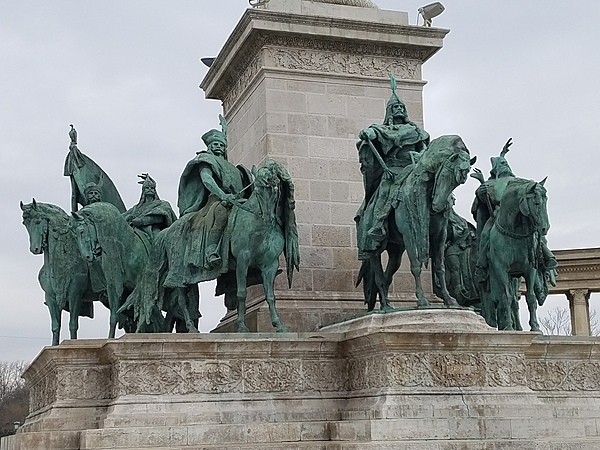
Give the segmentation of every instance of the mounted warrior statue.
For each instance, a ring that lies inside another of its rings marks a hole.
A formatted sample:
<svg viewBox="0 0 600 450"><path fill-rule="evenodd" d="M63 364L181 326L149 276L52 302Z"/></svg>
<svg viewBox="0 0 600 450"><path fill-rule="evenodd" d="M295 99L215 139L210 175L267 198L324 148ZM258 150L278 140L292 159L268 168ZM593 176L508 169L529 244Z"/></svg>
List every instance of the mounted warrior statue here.
<svg viewBox="0 0 600 450"><path fill-rule="evenodd" d="M480 181L481 185L477 190L471 210L477 225L478 255L474 278L481 285L482 305L482 313L488 324L504 329L521 329L518 311L520 276L526 277L527 287L527 301L530 312L530 324L533 331L539 330L535 316L536 302L541 306L548 295L547 280L555 286L557 261L548 247L545 235L550 225L539 228L540 223L547 222L546 201L544 182L536 183L531 180L516 177L505 157L512 144L512 139L508 139L499 156L490 158L492 168L487 182L478 168L470 175ZM495 280L490 280L490 275L494 275L491 265L497 265L497 261L491 261L490 256L500 254L517 254L517 248L529 248L529 255L522 261L513 261L513 267L520 265L528 269L510 269L511 283L506 285L506 292L499 293L494 286ZM497 305L490 301L490 296L495 298L506 297L503 301L508 301L511 319L500 318L497 313L497 308L506 309L503 304ZM518 187L529 189L523 196L516 208L511 206L512 210L508 210L507 192L514 196ZM532 213L535 208L527 204L535 197L544 210L540 212L544 220L535 217ZM496 234L504 235L513 240L503 244L504 248L500 249L497 240L490 239L493 229ZM508 216L512 217L510 226L501 223ZM530 267L535 273L535 278L529 274Z"/></svg>
<svg viewBox="0 0 600 450"><path fill-rule="evenodd" d="M406 251L410 260L418 307L425 307L431 305L421 286L421 271L431 258L433 271L434 293L440 297L448 307L459 307L458 301L449 294L445 281L444 250L447 230L449 198L455 188L466 181L470 167L475 162L459 135L444 135L430 142L429 134L409 119L405 105L396 93L396 79L390 74L392 95L387 104L383 125L375 124L359 132L360 140L357 145L365 193L364 200L356 214L358 257L362 262L357 284L362 282L365 298L369 311L373 309L379 295L381 310L389 310L388 293L395 272L399 269L402 255ZM384 271L381 261L381 255L385 250L388 255L388 262Z"/></svg>
<svg viewBox="0 0 600 450"><path fill-rule="evenodd" d="M235 166L227 160L227 123L220 115L221 130L212 129L201 137L207 148L188 162L180 178L178 200L180 218L157 235L152 253L139 285L127 300L121 311L133 308L138 332L169 331L172 316L183 319L184 325L178 331L197 332L198 315L198 283L217 278L217 295L224 293L227 309L238 309L238 331L249 331L244 322L247 286L263 283L271 314L272 322L279 332L286 330L277 316L274 306L273 285L278 269L279 256L283 253L286 258L289 283L292 278L291 271L299 265L297 234L294 210L293 184L285 168L273 161L266 161L264 166L251 172L240 165ZM161 311L167 311L166 319L162 317Z"/></svg>

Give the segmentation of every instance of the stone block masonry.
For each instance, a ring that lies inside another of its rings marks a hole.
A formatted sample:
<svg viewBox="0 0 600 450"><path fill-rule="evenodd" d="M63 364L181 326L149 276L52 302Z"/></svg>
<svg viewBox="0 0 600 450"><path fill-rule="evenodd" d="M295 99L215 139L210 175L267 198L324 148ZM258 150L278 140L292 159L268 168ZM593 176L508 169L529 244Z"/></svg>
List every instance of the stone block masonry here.
<svg viewBox="0 0 600 450"><path fill-rule="evenodd" d="M405 102L412 121L423 124L421 65L440 49L447 30L409 26L406 13L303 1L272 0L268 9L248 9L240 20L201 84L208 98L222 100L225 117L229 123L229 160L249 166L260 165L267 157L277 160L288 169L296 185L296 211L301 243L301 271L290 290L283 279L278 280L276 293L279 311L283 312L295 302L288 314L295 320L287 325L294 331L309 331L363 310L362 289L354 287L360 264L357 258L354 216L362 201L362 177L360 173L356 145L358 132L372 124L382 122L390 93L388 73L394 73L398 81L398 93ZM394 300L412 300L413 285L407 266L403 266L395 286L408 286L409 290L395 295ZM345 302L333 316L315 315L315 311L327 311L324 306L339 301ZM252 288L250 303L262 300L262 290ZM313 313L306 315L297 309L301 299Z"/></svg>
<svg viewBox="0 0 600 450"><path fill-rule="evenodd" d="M498 332L487 326L481 317L470 311L433 309L369 315L311 333L191 334L126 335L116 340L75 340L45 348L23 375L31 392L30 414L16 437L2 443L2 450L107 449L115 450L220 449L358 450L369 449L469 450L566 449L588 450L600 448L600 342L599 338L547 337L525 332Z"/></svg>

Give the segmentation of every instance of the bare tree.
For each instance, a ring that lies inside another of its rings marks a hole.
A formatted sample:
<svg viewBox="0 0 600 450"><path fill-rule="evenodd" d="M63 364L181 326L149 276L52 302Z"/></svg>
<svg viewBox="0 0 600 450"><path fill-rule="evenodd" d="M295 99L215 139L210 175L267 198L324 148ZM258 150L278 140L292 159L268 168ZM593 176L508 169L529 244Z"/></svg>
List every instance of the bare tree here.
<svg viewBox="0 0 600 450"><path fill-rule="evenodd" d="M16 361L10 362L4 361L0 361L0 437L14 433L14 423L17 422L23 423L28 411L29 393L21 376L27 365L24 361Z"/></svg>
<svg viewBox="0 0 600 450"><path fill-rule="evenodd" d="M540 327L543 333L547 335L572 335L570 312L568 308L558 307L548 311L544 316L539 318ZM592 336L600 336L600 324L598 318L597 310L590 310L590 327Z"/></svg>

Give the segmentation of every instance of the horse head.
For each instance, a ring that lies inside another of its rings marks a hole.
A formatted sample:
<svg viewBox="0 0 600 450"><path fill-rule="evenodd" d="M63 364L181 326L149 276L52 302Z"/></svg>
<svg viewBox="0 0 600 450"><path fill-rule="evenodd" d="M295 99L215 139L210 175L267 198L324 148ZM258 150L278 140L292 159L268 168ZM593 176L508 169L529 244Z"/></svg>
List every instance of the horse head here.
<svg viewBox="0 0 600 450"><path fill-rule="evenodd" d="M23 212L22 216L24 225L28 231L30 243L30 252L34 254L42 254L47 247L49 226L49 218L43 213L43 209L39 207L35 199L32 199L32 203L28 204L24 204L20 201L20 207Z"/></svg>
<svg viewBox="0 0 600 450"><path fill-rule="evenodd" d="M91 262L100 257L102 253L102 249L98 241L96 229L94 224L90 219L85 212L78 213L72 211L69 223L70 228L73 230L81 254L86 261Z"/></svg>
<svg viewBox="0 0 600 450"><path fill-rule="evenodd" d="M519 200L519 210L522 215L530 219L536 231L542 235L546 235L548 233L550 226L547 210L547 192L544 185L546 178L540 182L530 181L532 182L527 183Z"/></svg>
<svg viewBox="0 0 600 450"><path fill-rule="evenodd" d="M259 202L262 217L266 219L275 219L277 215L277 211L280 194L280 188L281 182L278 163L272 160L267 160L263 166L258 169L253 167L253 174L255 178L254 183L254 190L253 195L255 195Z"/></svg>
<svg viewBox="0 0 600 450"><path fill-rule="evenodd" d="M476 157L470 158L469 152L461 138L455 135L450 142L446 152L440 152L441 162L437 168L434 180L433 191L431 195L433 212L438 213L446 210L448 206L449 198L456 187L466 182L472 165L476 162Z"/></svg>

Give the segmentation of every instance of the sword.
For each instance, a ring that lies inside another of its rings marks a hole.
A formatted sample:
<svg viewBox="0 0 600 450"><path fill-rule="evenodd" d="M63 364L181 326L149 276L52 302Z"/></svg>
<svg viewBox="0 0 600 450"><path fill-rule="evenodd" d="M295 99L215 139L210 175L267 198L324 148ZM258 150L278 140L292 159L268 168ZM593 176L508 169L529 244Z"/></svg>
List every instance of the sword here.
<svg viewBox="0 0 600 450"><path fill-rule="evenodd" d="M364 139L363 142L367 142L374 155L380 164L386 174L392 176L394 175L393 173L388 167L375 147L370 139Z"/></svg>

